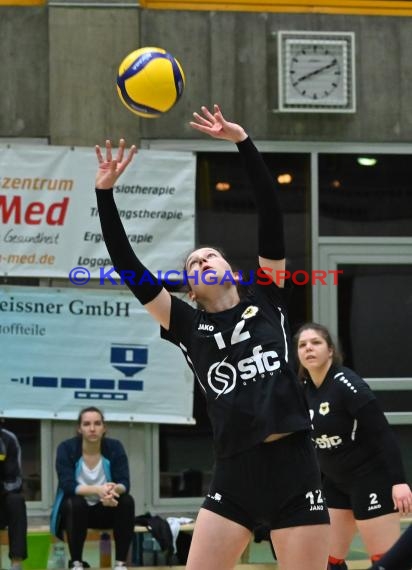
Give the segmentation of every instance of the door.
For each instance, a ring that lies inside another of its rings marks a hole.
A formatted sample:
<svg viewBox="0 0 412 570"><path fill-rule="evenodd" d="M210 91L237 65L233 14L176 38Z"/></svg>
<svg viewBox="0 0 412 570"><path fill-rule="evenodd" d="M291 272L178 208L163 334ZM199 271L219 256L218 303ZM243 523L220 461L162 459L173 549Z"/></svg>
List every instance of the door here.
<svg viewBox="0 0 412 570"><path fill-rule="evenodd" d="M339 271L336 285L323 286L318 283L315 287L315 315L319 322L329 327L335 339L339 339L344 355L344 363L363 377L374 391L389 421L393 426L401 445L406 468L410 478L412 474L412 449L410 445L412 438L412 244L402 244L378 243L376 238L368 243L355 244L345 243L319 244L319 269Z"/></svg>

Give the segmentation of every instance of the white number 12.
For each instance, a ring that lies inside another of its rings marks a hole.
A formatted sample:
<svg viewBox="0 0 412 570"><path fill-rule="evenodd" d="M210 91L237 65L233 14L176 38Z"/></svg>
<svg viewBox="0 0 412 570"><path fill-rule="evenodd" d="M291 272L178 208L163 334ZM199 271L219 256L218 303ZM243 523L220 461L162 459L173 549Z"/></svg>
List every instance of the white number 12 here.
<svg viewBox="0 0 412 570"><path fill-rule="evenodd" d="M243 319L237 323L233 331L230 344L234 345L250 338L250 334L249 331L242 331L246 322ZM214 334L214 336L219 349L222 349L226 347L226 345L221 332Z"/></svg>

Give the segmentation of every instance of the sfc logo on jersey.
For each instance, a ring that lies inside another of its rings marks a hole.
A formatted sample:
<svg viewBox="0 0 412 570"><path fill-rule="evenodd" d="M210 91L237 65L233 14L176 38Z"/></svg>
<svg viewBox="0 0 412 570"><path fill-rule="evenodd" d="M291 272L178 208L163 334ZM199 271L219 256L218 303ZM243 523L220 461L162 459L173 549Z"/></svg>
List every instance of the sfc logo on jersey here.
<svg viewBox="0 0 412 570"><path fill-rule="evenodd" d="M242 319L247 319L255 316L259 310L257 306L255 306L251 305L247 307L241 316Z"/></svg>
<svg viewBox="0 0 412 570"><path fill-rule="evenodd" d="M225 362L226 358L221 362L217 362L210 366L208 373L208 383L212 390L220 396L231 392L235 388L237 373L235 368L229 363Z"/></svg>
<svg viewBox="0 0 412 570"><path fill-rule="evenodd" d="M319 410L319 414L324 416L328 414L330 411L330 409L329 402L322 402L320 405Z"/></svg>

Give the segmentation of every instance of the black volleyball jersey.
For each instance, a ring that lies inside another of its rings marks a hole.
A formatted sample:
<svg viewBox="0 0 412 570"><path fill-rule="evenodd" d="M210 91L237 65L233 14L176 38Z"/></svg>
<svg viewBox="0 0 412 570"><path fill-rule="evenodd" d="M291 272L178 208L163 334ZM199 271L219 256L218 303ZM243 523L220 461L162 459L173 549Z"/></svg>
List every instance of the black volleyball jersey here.
<svg viewBox="0 0 412 570"><path fill-rule="evenodd" d="M192 369L207 399L207 407L213 430L216 454L220 457L226 457L249 448L262 441L271 433L284 433L310 429L309 417L302 387L293 369L289 341L289 334L283 290L274 284L264 285L255 283L246 297L235 307L221 312L210 313L194 308L177 298L172 296L170 330L161 329L162 337L180 347L189 365Z"/></svg>
<svg viewBox="0 0 412 570"><path fill-rule="evenodd" d="M359 428L359 419L363 407L376 398L367 383L351 369L339 366L332 366L329 370L325 379L318 389L309 378L305 383L306 394L312 425L312 438L317 449L321 471L335 480L344 480L349 472L352 476L357 473L361 474L363 469L372 462L380 461L376 453L376 445L370 445L370 434Z"/></svg>

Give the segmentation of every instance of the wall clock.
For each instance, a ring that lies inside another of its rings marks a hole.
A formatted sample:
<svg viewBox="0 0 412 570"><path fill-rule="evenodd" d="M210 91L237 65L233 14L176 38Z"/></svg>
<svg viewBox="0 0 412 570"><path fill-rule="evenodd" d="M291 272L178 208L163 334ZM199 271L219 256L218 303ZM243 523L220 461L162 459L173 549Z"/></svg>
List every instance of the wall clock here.
<svg viewBox="0 0 412 570"><path fill-rule="evenodd" d="M290 32L282 31L277 33L278 39L278 63L279 111L298 112L356 112L355 100L354 34L350 32Z"/></svg>

